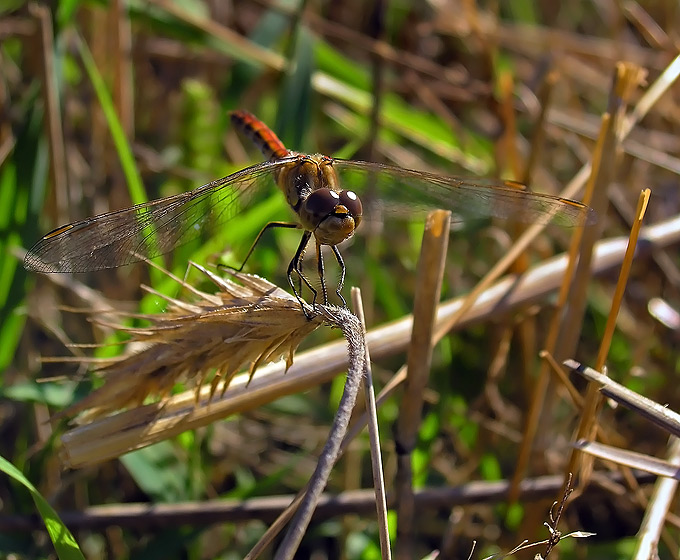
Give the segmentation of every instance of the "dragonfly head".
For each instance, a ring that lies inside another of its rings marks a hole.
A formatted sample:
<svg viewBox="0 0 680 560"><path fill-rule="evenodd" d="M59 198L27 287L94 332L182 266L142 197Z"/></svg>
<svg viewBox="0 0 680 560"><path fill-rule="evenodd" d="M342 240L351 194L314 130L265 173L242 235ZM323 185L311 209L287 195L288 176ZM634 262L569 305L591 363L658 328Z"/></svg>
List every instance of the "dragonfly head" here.
<svg viewBox="0 0 680 560"><path fill-rule="evenodd" d="M337 192L328 188L321 188L312 192L305 201L301 213L304 221L313 226L312 230L316 238L321 244L330 245L336 245L350 237L359 225L361 221L363 211L360 199L353 191L341 190Z"/></svg>

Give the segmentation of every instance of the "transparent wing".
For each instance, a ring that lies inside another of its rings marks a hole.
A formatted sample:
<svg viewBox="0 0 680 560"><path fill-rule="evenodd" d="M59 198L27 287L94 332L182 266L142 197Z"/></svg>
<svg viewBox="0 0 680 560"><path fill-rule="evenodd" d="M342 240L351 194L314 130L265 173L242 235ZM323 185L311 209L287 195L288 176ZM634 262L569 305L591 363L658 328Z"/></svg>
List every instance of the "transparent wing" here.
<svg viewBox="0 0 680 560"><path fill-rule="evenodd" d="M496 217L528 223L554 223L568 227L593 223L597 219L594 211L581 203L554 196L526 191L522 184L497 180L449 177L382 164L335 159L333 164L343 189L355 190L360 196L365 193L364 207L369 206L375 201L389 213L397 213L406 217L421 215L429 209L440 208L453 211L455 219L462 220L473 217Z"/></svg>
<svg viewBox="0 0 680 560"><path fill-rule="evenodd" d="M250 167L187 192L117 211L104 214L61 227L46 235L27 253L24 262L26 269L41 272L83 272L117 267L164 254L189 241L203 235L208 236L240 211L241 207L261 189L273 186L275 171L288 164L292 157L274 162L267 162Z"/></svg>

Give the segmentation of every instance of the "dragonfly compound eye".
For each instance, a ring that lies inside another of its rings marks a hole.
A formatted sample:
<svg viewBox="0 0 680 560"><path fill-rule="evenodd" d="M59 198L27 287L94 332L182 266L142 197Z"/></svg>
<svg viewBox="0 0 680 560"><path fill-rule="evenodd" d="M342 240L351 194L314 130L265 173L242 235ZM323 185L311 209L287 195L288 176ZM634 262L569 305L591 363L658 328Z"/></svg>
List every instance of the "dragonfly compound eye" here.
<svg viewBox="0 0 680 560"><path fill-rule="evenodd" d="M339 193L339 202L347 208L351 217L354 218L355 226L357 226L361 220L363 212L362 204L360 199L357 194L352 191L344 190Z"/></svg>
<svg viewBox="0 0 680 560"><path fill-rule="evenodd" d="M340 201L340 196L338 193L327 188L321 188L314 191L307 197L305 204L306 211L312 216L316 217L319 221L322 220L334 212Z"/></svg>

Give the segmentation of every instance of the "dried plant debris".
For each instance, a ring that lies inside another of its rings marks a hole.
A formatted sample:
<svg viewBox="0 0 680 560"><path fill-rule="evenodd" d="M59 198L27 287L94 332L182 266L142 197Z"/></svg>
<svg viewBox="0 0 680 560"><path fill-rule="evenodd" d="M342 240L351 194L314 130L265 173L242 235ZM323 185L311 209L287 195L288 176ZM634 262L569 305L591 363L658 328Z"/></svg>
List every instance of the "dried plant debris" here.
<svg viewBox="0 0 680 560"><path fill-rule="evenodd" d="M199 290L179 279L174 278L194 296L190 303L162 295L148 287L143 287L150 293L154 293L169 302L165 313L133 316L149 321L150 325L142 328L130 328L120 325L121 320L131 316L118 312L105 313L91 320L108 325L115 323L118 330L129 334L131 346L143 344L145 348L93 369L106 379L104 385L79 402L58 413L54 418L71 417L84 412L79 418L79 422L89 421L121 409L139 406L150 396L165 397L177 382L195 383L197 404L199 404L200 386L210 378L210 400L217 393L223 394L236 373L248 365L251 379L259 365L284 358L288 369L292 363L294 351L305 337L328 319L321 308L306 307L304 313L296 298L260 277L241 273L231 273L241 284L219 276L192 262L193 267L212 281L218 288L217 293L210 294Z"/></svg>

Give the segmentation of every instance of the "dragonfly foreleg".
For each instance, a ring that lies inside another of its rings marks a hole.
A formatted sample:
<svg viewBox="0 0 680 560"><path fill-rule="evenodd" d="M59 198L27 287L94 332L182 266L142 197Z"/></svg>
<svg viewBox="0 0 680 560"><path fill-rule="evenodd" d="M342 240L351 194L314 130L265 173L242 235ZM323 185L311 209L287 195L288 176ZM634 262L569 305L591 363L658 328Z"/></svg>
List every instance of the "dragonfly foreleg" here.
<svg viewBox="0 0 680 560"><path fill-rule="evenodd" d="M273 221L268 223L261 229L252 245L251 246L242 264L236 271L241 272L245 266L246 263L252 254L256 246L267 229L278 227L283 228L297 229L301 229L301 225L297 223L285 222Z"/></svg>
<svg viewBox="0 0 680 560"><path fill-rule="evenodd" d="M313 301L316 301L317 292L311 285L303 273L302 266L304 255L310 238L312 234L310 231L305 230L295 255L289 264L287 272L288 281L303 311L307 315L301 295L301 282L304 282L314 294ZM300 281L300 286L298 290L293 279L293 273L295 273Z"/></svg>
<svg viewBox="0 0 680 560"><path fill-rule="evenodd" d="M317 268L322 290L323 300L323 304L326 305L328 304L328 297L326 285L325 280L323 257L321 250L321 245L317 239L316 246Z"/></svg>
<svg viewBox="0 0 680 560"><path fill-rule="evenodd" d="M301 280L309 289L313 293L313 298L312 303L316 305L316 301L318 293L316 289L310 282L306 275L304 274L303 267L303 259L305 251L303 251L302 255L301 255L297 265L296 271L298 276Z"/></svg>
<svg viewBox="0 0 680 560"><path fill-rule="evenodd" d="M336 293L341 301L344 307L348 307L346 301L342 295L341 291L344 285L346 270L345 264L340 252L336 245L332 245L332 249L338 263L340 270L340 279L337 286Z"/></svg>

